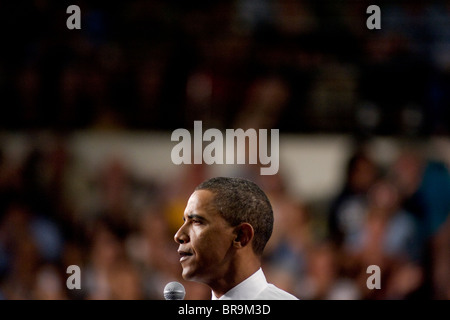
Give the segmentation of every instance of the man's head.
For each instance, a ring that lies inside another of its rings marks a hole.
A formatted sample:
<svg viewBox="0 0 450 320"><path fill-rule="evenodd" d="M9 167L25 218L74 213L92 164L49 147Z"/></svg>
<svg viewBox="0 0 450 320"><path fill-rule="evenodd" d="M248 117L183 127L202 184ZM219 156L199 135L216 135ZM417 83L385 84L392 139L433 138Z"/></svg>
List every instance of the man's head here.
<svg viewBox="0 0 450 320"><path fill-rule="evenodd" d="M233 227L245 222L250 224L254 228L253 250L258 256L262 255L264 248L272 233L273 225L273 211L269 200L264 192L254 183L246 179L240 178L217 177L207 180L196 187L196 190L208 190L214 194L213 205L227 222Z"/></svg>
<svg viewBox="0 0 450 320"><path fill-rule="evenodd" d="M246 254L259 258L262 256L264 248L271 235L273 227L273 214L271 205L266 195L255 183L245 179L237 178L217 177L205 181L196 187L187 204L183 219L184 223L175 235L174 240L180 244L179 250L181 257L180 261L183 268L183 278L191 280L199 280L207 283L226 274L234 265L236 254L245 250Z"/></svg>

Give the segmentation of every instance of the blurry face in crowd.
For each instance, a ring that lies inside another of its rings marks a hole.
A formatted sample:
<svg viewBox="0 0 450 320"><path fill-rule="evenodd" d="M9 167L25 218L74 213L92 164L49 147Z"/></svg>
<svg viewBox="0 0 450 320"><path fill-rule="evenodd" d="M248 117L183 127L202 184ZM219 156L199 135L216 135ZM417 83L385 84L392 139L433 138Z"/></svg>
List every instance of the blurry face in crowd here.
<svg viewBox="0 0 450 320"><path fill-rule="evenodd" d="M183 218L184 222L173 238L179 245L180 262L183 269L182 273L183 279L201 282L208 284L223 277L229 268L231 259L233 255L233 241L237 235L233 232L234 228L229 225L212 204L214 194L207 190L197 190L191 196L188 201Z"/></svg>
<svg viewBox="0 0 450 320"><path fill-rule="evenodd" d="M371 186L375 179L376 175L376 170L374 164L366 160L362 159L355 164L350 177L351 184L355 190L360 191L365 191Z"/></svg>

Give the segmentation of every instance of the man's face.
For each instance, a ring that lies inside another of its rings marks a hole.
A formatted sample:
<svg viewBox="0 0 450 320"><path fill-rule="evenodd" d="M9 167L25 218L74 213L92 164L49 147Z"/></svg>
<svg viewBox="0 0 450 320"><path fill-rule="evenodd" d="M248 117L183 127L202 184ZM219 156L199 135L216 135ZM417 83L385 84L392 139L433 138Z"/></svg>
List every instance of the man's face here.
<svg viewBox="0 0 450 320"><path fill-rule="evenodd" d="M234 228L229 225L214 207L212 202L214 197L213 193L207 190L197 190L191 196L188 201L183 218L184 222L173 238L179 245L180 262L183 269L182 275L184 279L197 281L205 283L209 283L223 276L228 270L232 255L233 249L233 241L237 235L233 233Z"/></svg>

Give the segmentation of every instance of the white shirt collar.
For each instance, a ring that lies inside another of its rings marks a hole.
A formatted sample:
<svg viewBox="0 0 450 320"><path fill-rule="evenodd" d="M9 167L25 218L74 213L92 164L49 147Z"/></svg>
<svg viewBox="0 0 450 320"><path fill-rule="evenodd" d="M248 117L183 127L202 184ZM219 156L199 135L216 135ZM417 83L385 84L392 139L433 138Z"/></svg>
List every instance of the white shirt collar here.
<svg viewBox="0 0 450 320"><path fill-rule="evenodd" d="M253 300L261 291L265 289L268 285L266 278L261 268L259 268L256 272L246 279L231 289L219 298L218 299L212 291L212 300Z"/></svg>

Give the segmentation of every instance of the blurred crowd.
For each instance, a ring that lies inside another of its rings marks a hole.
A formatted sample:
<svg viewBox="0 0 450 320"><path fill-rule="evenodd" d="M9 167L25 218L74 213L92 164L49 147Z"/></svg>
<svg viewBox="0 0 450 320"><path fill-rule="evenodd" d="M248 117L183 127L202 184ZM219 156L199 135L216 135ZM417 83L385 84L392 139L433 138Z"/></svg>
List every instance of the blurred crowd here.
<svg viewBox="0 0 450 320"><path fill-rule="evenodd" d="M185 285L188 299L210 299L211 292L202 284L182 280L174 234L182 223L182 215L188 198L198 184L213 175L208 165L185 165L179 175L163 182L135 175L125 159L106 156L99 171L82 165L67 146L65 137L57 137L43 149L31 146L20 162L3 153L0 159L0 297L6 299L163 299L163 288L170 281L179 281ZM363 145L354 149L342 171L345 178L341 187L331 199L324 199L326 210L324 215L313 204L294 195L287 185L289 173L282 170L277 175L261 176L258 167L240 165L231 175L249 178L259 184L269 197L274 211L274 231L264 253L263 266L269 281L305 300L336 299L450 299L450 175L448 163L425 155L418 149L403 149L392 163L385 164L375 161L369 149ZM65 282L71 274L66 272L70 265L79 265L81 272L81 289L68 290ZM374 265L380 268L380 289L370 289L367 284L369 276L368 267Z"/></svg>
<svg viewBox="0 0 450 320"><path fill-rule="evenodd" d="M205 126L220 128L236 127L246 116L254 117L266 127L275 127L292 132L338 132L366 134L424 134L449 132L450 53L450 5L448 1L377 1L381 11L381 30L369 30L366 25L367 7L374 3L364 0L329 1L293 0L176 1L136 0L110 3L96 0L76 2L81 11L81 30L69 30L66 25L68 1L41 1L26 0L0 2L0 33L4 45L0 53L0 99L9 111L0 118L0 126L7 129L28 129L44 127L62 131L91 128L113 128L163 130L191 126L194 120L202 119Z"/></svg>
<svg viewBox="0 0 450 320"><path fill-rule="evenodd" d="M123 159L105 159L101 170L89 174L66 147L72 131L90 129L169 131L180 127L191 128L194 120L202 120L205 127L226 128L279 128L281 133L343 133L366 139L378 135L418 137L450 133L450 3L446 1L380 1L382 30L368 30L366 25L368 1L245 0L225 1L168 1L138 0L117 2L77 1L82 16L81 30L66 29L66 1L0 1L0 32L3 45L0 54L0 103L4 111L0 119L0 132L29 132L30 140L42 129L54 133L54 140L44 148L31 145L22 159L13 159L0 147L0 299L162 299L163 287L174 279L186 285L186 299L209 299L212 293L202 284L183 281L173 236L179 226L186 202L196 185L212 175L206 165L188 165L177 179L162 182L134 175ZM450 299L450 177L448 163L435 161L417 150L404 150L392 163L380 165L365 147L357 145L346 166L344 184L326 204L326 215L319 215L312 205L291 195L282 167L276 176L262 176L250 166L234 174L252 179L266 191L274 207L275 229L264 255L264 267L269 281L303 299ZM81 267L81 290L66 289L67 269L71 264ZM369 265L380 266L382 290L369 290L366 283Z"/></svg>

